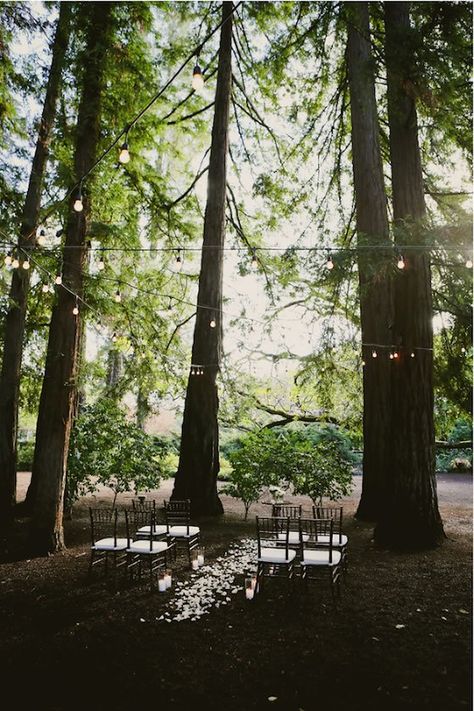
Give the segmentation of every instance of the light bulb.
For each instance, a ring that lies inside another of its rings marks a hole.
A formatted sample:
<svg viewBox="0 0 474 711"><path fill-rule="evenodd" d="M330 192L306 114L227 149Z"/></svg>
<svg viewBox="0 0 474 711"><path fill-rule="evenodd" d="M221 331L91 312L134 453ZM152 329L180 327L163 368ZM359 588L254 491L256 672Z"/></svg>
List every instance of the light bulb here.
<svg viewBox="0 0 474 711"><path fill-rule="evenodd" d="M47 283L43 283L42 287L42 291L43 293L47 293L49 290L49 285Z"/></svg>
<svg viewBox="0 0 474 711"><path fill-rule="evenodd" d="M116 303L120 303L122 299L121 294L119 290L117 290L117 291L114 298Z"/></svg>
<svg viewBox="0 0 474 711"><path fill-rule="evenodd" d="M415 353L413 352L411 352L411 358L415 358Z"/></svg>
<svg viewBox="0 0 474 711"><path fill-rule="evenodd" d="M27 258L23 262L22 266L24 270L29 270L30 268L30 264Z"/></svg>
<svg viewBox="0 0 474 711"><path fill-rule="evenodd" d="M461 353L465 354L466 352L466 348L464 347L461 348Z"/></svg>
<svg viewBox="0 0 474 711"><path fill-rule="evenodd" d="M37 242L39 246L44 246L46 242L46 233L44 229L41 229L37 237Z"/></svg>
<svg viewBox="0 0 474 711"><path fill-rule="evenodd" d="M12 261L11 265L14 269L19 267L20 264L18 259L16 258L15 257Z"/></svg>
<svg viewBox="0 0 474 711"><path fill-rule="evenodd" d="M200 68L199 64L196 64L193 70L192 87L197 93L203 88L204 84L204 80L201 68Z"/></svg>
<svg viewBox="0 0 474 711"><path fill-rule="evenodd" d="M99 271L103 271L105 268L105 262L103 256L100 257L100 258L97 266Z"/></svg>
<svg viewBox="0 0 474 711"><path fill-rule="evenodd" d="M397 267L400 269L404 269L405 268L405 264L404 259L402 255L400 255L397 263Z"/></svg>
<svg viewBox="0 0 474 711"><path fill-rule="evenodd" d="M398 352L394 352L393 357L396 359L398 359L399 355Z"/></svg>
<svg viewBox="0 0 474 711"><path fill-rule="evenodd" d="M252 255L251 266L254 270L255 269L258 267L258 262L255 249L252 250Z"/></svg>
<svg viewBox="0 0 474 711"><path fill-rule="evenodd" d="M472 260L468 258L466 261L465 265L468 269L472 269L473 265L473 264Z"/></svg>
<svg viewBox="0 0 474 711"><path fill-rule="evenodd" d="M117 337L115 331L112 335L112 339L111 337L112 342L116 342L117 341Z"/></svg>
<svg viewBox="0 0 474 711"><path fill-rule="evenodd" d="M73 207L74 210L79 213L83 211L83 205L82 198L80 195L75 201Z"/></svg>
<svg viewBox="0 0 474 711"><path fill-rule="evenodd" d="M377 353L374 349L372 352L372 358L377 358Z"/></svg>
<svg viewBox="0 0 474 711"><path fill-rule="evenodd" d="M7 254L5 257L4 262L5 266L10 266L12 263L12 258L10 254Z"/></svg>
<svg viewBox="0 0 474 711"><path fill-rule="evenodd" d="M72 312L74 316L79 314L79 309L77 305L75 305Z"/></svg>
<svg viewBox="0 0 474 711"><path fill-rule="evenodd" d="M62 277L59 273L55 278L55 284L60 285L62 284Z"/></svg>
<svg viewBox="0 0 474 711"><path fill-rule="evenodd" d="M394 358L394 354L391 352L389 356L390 359L393 359Z"/></svg>
<svg viewBox="0 0 474 711"><path fill-rule="evenodd" d="M364 360L362 362L362 366L363 368L366 364Z"/></svg>
<svg viewBox="0 0 474 711"><path fill-rule="evenodd" d="M331 270L334 268L334 264L332 260L331 255L328 255L326 264L326 268L329 270Z"/></svg>
<svg viewBox="0 0 474 711"><path fill-rule="evenodd" d="M175 266L176 271L180 271L182 269L183 263L181 257L181 253L180 255L181 250L178 250L176 259Z"/></svg>
<svg viewBox="0 0 474 711"><path fill-rule="evenodd" d="M128 144L126 140L121 147L121 148L119 156L119 162L123 164L127 164L130 160L130 154L128 148Z"/></svg>
<svg viewBox="0 0 474 711"><path fill-rule="evenodd" d="M210 324L209 324L211 328L215 328L216 326L216 322L214 318L212 320L211 318Z"/></svg>

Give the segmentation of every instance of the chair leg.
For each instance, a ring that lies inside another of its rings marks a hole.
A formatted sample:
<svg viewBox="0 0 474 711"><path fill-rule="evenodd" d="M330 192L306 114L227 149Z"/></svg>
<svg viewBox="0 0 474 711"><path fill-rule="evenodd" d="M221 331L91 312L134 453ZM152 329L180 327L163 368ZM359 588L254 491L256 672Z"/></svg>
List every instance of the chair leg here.
<svg viewBox="0 0 474 711"><path fill-rule="evenodd" d="M92 570L94 562L94 558L95 552L93 548L91 550L91 554L89 563L88 572L88 578L91 578L92 576Z"/></svg>

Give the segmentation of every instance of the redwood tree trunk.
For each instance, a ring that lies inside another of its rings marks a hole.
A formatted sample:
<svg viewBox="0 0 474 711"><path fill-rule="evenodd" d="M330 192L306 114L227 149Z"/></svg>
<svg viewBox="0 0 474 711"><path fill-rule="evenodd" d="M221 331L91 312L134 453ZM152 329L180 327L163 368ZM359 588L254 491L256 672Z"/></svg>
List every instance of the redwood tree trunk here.
<svg viewBox="0 0 474 711"><path fill-rule="evenodd" d="M192 363L203 369L203 374L193 374L192 368L188 380L183 420L179 464L172 498L179 499L190 498L193 514L219 515L224 511L217 494L217 476L219 468L218 397L216 379L220 363L222 344L222 323L221 319L223 255L225 232L226 177L229 113L231 86L232 2L224 2L222 8L224 22L221 31L214 116L208 180L208 190L204 224L203 244L198 295L198 303L192 352ZM212 321L216 327L209 326Z"/></svg>
<svg viewBox="0 0 474 711"><path fill-rule="evenodd" d="M27 304L30 281L30 271L19 268L13 271L8 301L10 305L5 318L3 333L3 358L0 379L0 522L8 522L12 517L16 496L17 438L20 376ZM36 231L40 207L43 180L49 152L49 145L55 116L63 66L68 42L71 12L71 3L61 3L58 22L52 48L52 58L42 113L23 211L20 231L19 246L27 250L35 245Z"/></svg>
<svg viewBox="0 0 474 711"><path fill-rule="evenodd" d="M392 343L391 325L391 281L388 260L390 242L382 164L379 143L379 132L370 39L368 2L346 3L348 18L348 35L347 56L351 109L352 141L352 155L358 241L358 262L360 301L361 333L363 343L386 346ZM389 390L390 382L388 349L376 348L377 358L372 357L373 346L363 346L363 357L365 364L363 371L363 475L362 494L356 517L366 520L377 520L381 508L382 483L387 474L389 430ZM364 245L381 245L381 249L364 249Z"/></svg>
<svg viewBox="0 0 474 711"><path fill-rule="evenodd" d="M81 317L72 314L76 299L65 287L82 297L83 289L83 273L87 260L86 234L90 215L90 202L87 192L83 192L84 212L77 213L72 208L76 195L71 195L63 258L63 286L59 286L50 326L46 363L38 416L32 478L29 493L33 500L33 518L31 524L31 542L37 552L57 551L64 547L63 526L63 507L67 460L71 427L76 399L78 366L81 338ZM111 3L97 2L88 4L89 22L84 63L83 85L78 115L75 154L75 173L78 180L92 165L96 156L100 125L100 105L111 8Z"/></svg>
<svg viewBox="0 0 474 711"><path fill-rule="evenodd" d="M433 353L431 272L429 252L421 249L403 249L404 245L418 245L424 240L423 221L425 214L424 193L415 102L410 88L414 65L413 46L410 35L409 2L385 3L386 54L388 93L388 109L393 192L394 230L406 267L398 273L395 280L394 309L394 334L400 355L392 367L391 431L392 457L383 513L375 532L377 542L396 548L420 548L433 546L443 538L443 529L437 502L435 471L435 446L433 412Z"/></svg>

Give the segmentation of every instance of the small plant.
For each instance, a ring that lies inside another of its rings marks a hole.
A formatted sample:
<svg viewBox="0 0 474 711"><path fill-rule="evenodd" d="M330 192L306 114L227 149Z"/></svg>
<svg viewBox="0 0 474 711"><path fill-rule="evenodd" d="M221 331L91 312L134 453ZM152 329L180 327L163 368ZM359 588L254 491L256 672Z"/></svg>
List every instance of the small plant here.
<svg viewBox="0 0 474 711"><path fill-rule="evenodd" d="M257 502L262 492L262 484L256 478L253 472L246 472L239 469L233 469L228 477L228 482L222 487L221 492L231 496L242 501L244 505L245 513L244 519L247 521L249 509L252 503Z"/></svg>

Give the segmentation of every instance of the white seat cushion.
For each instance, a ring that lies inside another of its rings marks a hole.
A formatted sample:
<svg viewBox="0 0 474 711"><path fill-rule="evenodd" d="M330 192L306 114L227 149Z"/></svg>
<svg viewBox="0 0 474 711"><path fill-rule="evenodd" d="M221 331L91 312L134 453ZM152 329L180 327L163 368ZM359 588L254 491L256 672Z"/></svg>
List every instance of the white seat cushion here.
<svg viewBox="0 0 474 711"><path fill-rule="evenodd" d="M328 566L330 565L334 566L339 564L341 559L341 552L334 550L332 552L332 563L329 562L329 551L315 549L317 550L304 550L303 553L302 565L324 565Z"/></svg>
<svg viewBox="0 0 474 711"><path fill-rule="evenodd" d="M167 525L155 525L153 528L153 535L162 535L167 533ZM147 525L138 529L137 534L140 537L144 535L149 535L151 526Z"/></svg>
<svg viewBox="0 0 474 711"><path fill-rule="evenodd" d="M279 548L262 548L260 557L258 559L259 562L277 563L288 563L294 560L296 553L294 550L288 550L288 559L285 555L286 553L285 549Z"/></svg>
<svg viewBox="0 0 474 711"><path fill-rule="evenodd" d="M289 544L299 544L300 542L299 531L290 531L288 536ZM286 538L286 533L278 533L278 541L282 541L285 542ZM309 535L304 533L302 537L304 541L308 541Z"/></svg>
<svg viewBox="0 0 474 711"><path fill-rule="evenodd" d="M146 540L134 540L130 545L128 549L127 547L127 552L133 553L148 554L154 554L165 551L168 547L167 542L157 541L153 541L150 549L150 541Z"/></svg>
<svg viewBox="0 0 474 711"><path fill-rule="evenodd" d="M127 539L116 538L116 542L113 538L107 538L99 540L91 547L96 550L109 551L116 551L125 550L128 544Z"/></svg>
<svg viewBox="0 0 474 711"><path fill-rule="evenodd" d="M191 526L181 525L170 526L169 532L171 536L178 537L189 537L194 536L200 533L199 527L190 525Z"/></svg>
<svg viewBox="0 0 474 711"><path fill-rule="evenodd" d="M338 534L333 534L333 547L342 547L347 545L348 540L347 535L341 534L340 538ZM317 543L320 544L325 545L325 544L329 545L330 539L330 535L319 535L317 539Z"/></svg>

